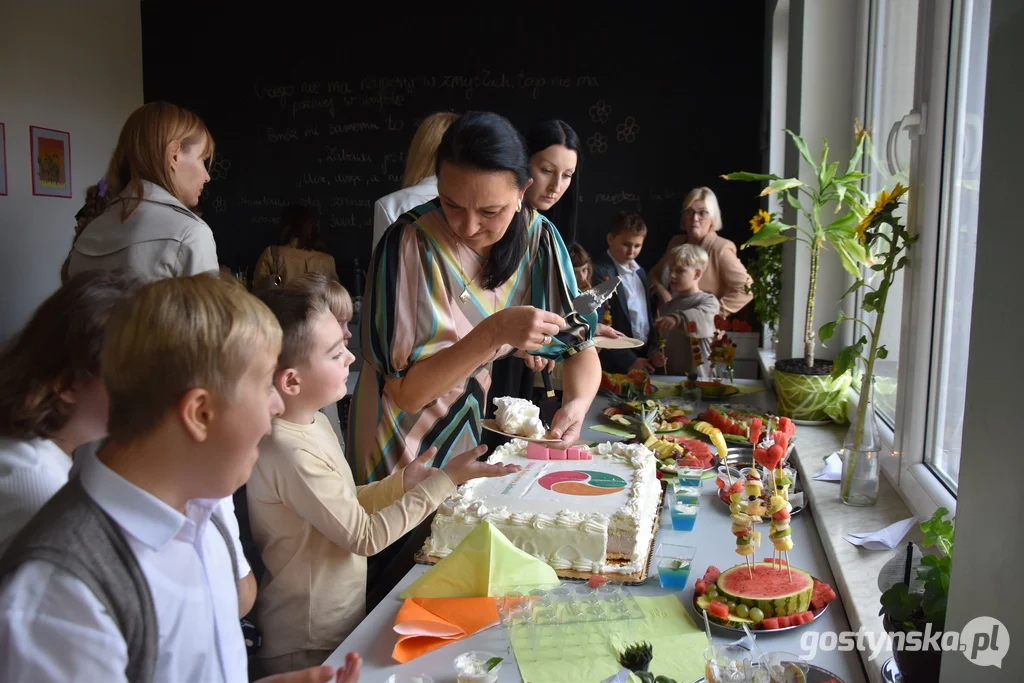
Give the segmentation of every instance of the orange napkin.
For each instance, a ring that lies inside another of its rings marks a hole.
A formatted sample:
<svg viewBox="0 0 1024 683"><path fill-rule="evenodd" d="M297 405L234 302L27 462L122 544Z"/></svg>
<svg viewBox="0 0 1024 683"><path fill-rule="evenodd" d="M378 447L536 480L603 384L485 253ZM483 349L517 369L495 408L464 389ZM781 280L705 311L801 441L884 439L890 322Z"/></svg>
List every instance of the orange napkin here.
<svg viewBox="0 0 1024 683"><path fill-rule="evenodd" d="M479 631L497 624L499 620L496 603L492 597L479 598L414 598L406 599L396 618L394 630L399 636L392 655L397 662L404 663L449 643L463 639Z"/></svg>

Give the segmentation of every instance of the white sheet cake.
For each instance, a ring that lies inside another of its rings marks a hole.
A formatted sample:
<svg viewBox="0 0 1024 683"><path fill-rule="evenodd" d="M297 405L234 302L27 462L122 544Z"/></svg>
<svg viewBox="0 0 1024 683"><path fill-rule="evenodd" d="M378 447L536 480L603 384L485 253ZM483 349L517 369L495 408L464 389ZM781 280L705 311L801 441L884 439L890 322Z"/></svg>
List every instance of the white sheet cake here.
<svg viewBox="0 0 1024 683"><path fill-rule="evenodd" d="M475 526L486 520L499 529L513 544L558 569L583 572L632 574L642 569L650 549L661 492L652 452L640 444L601 443L589 449L592 459L561 459L565 452L556 452L559 459L542 460L527 458L528 443L517 439L497 449L487 461L522 465L523 471L502 478L478 479L464 485L440 506L424 548L427 555L443 558L463 540Z"/></svg>

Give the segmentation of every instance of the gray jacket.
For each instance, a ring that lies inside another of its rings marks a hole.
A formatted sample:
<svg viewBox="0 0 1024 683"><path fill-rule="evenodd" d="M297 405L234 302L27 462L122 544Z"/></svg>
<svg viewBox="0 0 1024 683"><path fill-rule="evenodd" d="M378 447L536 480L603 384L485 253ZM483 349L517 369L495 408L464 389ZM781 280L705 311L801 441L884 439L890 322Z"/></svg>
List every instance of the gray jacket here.
<svg viewBox="0 0 1024 683"><path fill-rule="evenodd" d="M115 199L105 212L88 224L73 246L68 267L69 277L83 271L123 269L144 281L219 271L216 248L212 231L206 223L163 188L144 180L145 196L125 222L121 221L123 198Z"/></svg>

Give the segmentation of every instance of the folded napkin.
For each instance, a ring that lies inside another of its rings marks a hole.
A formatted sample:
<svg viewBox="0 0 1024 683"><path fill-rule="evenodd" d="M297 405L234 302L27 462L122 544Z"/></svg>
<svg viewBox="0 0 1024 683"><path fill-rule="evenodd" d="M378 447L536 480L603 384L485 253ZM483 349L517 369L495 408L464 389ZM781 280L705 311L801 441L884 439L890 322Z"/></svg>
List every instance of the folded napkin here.
<svg viewBox="0 0 1024 683"><path fill-rule="evenodd" d="M825 466L819 471L812 475L812 479L824 481L841 481L842 459L838 452L834 452L825 459Z"/></svg>
<svg viewBox="0 0 1024 683"><path fill-rule="evenodd" d="M452 642L460 640L497 624L499 620L495 599L490 598L415 598L406 600L398 614L393 629L399 636L391 657L397 662L403 663Z"/></svg>
<svg viewBox="0 0 1024 683"><path fill-rule="evenodd" d="M621 669L617 674L605 679L600 683L629 683L631 673L629 669Z"/></svg>
<svg viewBox="0 0 1024 683"><path fill-rule="evenodd" d="M870 550L887 550L895 548L918 521L917 517L913 517L892 524L876 532L853 534L844 535L845 540L854 545L861 546Z"/></svg>
<svg viewBox="0 0 1024 683"><path fill-rule="evenodd" d="M402 598L474 598L499 595L518 586L559 585L558 575L548 564L515 547L497 528L485 521L479 525L445 558L429 569L400 594Z"/></svg>

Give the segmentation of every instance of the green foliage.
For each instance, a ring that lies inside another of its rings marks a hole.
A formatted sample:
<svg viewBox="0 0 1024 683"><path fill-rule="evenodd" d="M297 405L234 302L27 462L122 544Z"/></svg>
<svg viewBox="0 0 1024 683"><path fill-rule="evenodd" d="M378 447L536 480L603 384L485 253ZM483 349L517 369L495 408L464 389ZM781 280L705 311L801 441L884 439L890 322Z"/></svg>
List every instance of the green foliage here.
<svg viewBox="0 0 1024 683"><path fill-rule="evenodd" d="M898 583L882 594L880 615L885 615L894 623L909 631L923 631L925 624L931 623L934 630L941 631L944 626L952 561L955 523L947 517L949 510L943 507L938 509L930 519L919 525L924 534L923 545L928 548L933 547L938 550L938 554L924 556L917 570L917 578L923 582L923 589L912 593L906 584Z"/></svg>
<svg viewBox="0 0 1024 683"><path fill-rule="evenodd" d="M622 652L618 656L618 661L621 666L635 673L640 672L645 672L653 658L653 649L651 644L646 642L631 644Z"/></svg>
<svg viewBox="0 0 1024 683"><path fill-rule="evenodd" d="M858 184L866 174L856 171L868 140L867 135L858 133L853 153L847 165L846 173L838 176L839 162L828 162L829 144L824 140L820 160L813 159L805 139L790 130L786 131L805 163L810 167L816 180L816 186L806 184L797 178L780 178L774 175L745 172L735 172L721 176L727 180L769 182L759 196L780 193L788 205L794 209L806 219L809 228L796 224L790 225L774 219L760 227L742 246L768 248L789 240L796 240L808 245L812 260L805 317L804 358L808 366L814 365L814 300L816 292L818 254L825 245L830 245L838 254L843 267L855 277L859 276L861 264L866 263L868 255L855 236L855 229L866 211L864 205L866 197ZM826 223L822 218L825 207L834 202L837 216ZM798 198L802 193L809 202L807 206Z"/></svg>
<svg viewBox="0 0 1024 683"><path fill-rule="evenodd" d="M781 246L777 244L758 249L756 258L748 266L748 272L752 280L751 284L746 287L746 291L753 296L755 311L760 321L765 324L774 332L777 328L779 320L779 309L781 289L781 273L782 269L781 254Z"/></svg>

